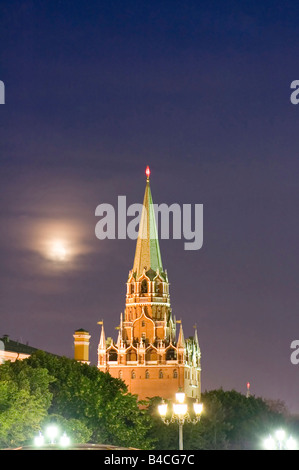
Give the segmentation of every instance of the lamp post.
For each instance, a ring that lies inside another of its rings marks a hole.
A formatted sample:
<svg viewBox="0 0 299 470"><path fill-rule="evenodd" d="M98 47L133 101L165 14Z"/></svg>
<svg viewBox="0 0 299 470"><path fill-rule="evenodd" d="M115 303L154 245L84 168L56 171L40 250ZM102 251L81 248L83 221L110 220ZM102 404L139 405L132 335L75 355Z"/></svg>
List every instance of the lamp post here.
<svg viewBox="0 0 299 470"><path fill-rule="evenodd" d="M193 411L196 417L192 419L189 413L187 404L185 402L185 393L179 390L176 394L176 401L173 405L172 410L172 414L170 419L166 418L168 407L167 403L163 399L161 404L157 407L161 418L163 422L167 425L171 423L178 422L179 430L179 450L183 450L183 426L185 422L195 424L199 422L203 408L203 404L197 401L193 403Z"/></svg>
<svg viewBox="0 0 299 470"><path fill-rule="evenodd" d="M296 450L297 446L296 440L290 436L286 440L286 434L284 430L280 429L275 432L275 438L270 435L268 437L264 442L264 446L266 450Z"/></svg>
<svg viewBox="0 0 299 470"><path fill-rule="evenodd" d="M52 446L56 444L63 448L69 447L70 443L70 438L66 435L65 431L61 436L59 429L55 424L52 424L45 429L45 434L49 440ZM41 432L40 431L39 435L34 438L34 443L36 447L43 447L45 443L45 438Z"/></svg>

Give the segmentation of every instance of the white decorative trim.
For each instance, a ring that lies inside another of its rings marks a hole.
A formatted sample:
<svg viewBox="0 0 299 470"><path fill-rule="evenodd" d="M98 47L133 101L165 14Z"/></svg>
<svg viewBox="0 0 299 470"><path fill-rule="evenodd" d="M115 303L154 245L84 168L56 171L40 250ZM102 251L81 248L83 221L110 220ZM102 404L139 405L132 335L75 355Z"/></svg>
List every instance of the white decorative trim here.
<svg viewBox="0 0 299 470"><path fill-rule="evenodd" d="M31 356L29 355L31 354L20 353L4 350L0 350L0 364L6 361L9 361L14 362L17 360L23 360Z"/></svg>
<svg viewBox="0 0 299 470"><path fill-rule="evenodd" d="M169 369L171 365L172 364L157 364L159 363L153 364L146 362L141 364L136 362L136 361L129 364L128 365L128 361L127 364L115 364L116 360L115 362L110 362L109 365L112 366L116 367L120 367L124 370L129 368L128 366L140 367L160 369L165 368ZM175 369L182 369L184 366L184 364L176 364L175 367ZM173 367L170 368L173 369Z"/></svg>
<svg viewBox="0 0 299 470"><path fill-rule="evenodd" d="M132 303L128 303L125 305L129 307L134 306L148 306L150 304L165 306L170 307L171 304L168 302L157 302L150 300L152 301L136 302Z"/></svg>

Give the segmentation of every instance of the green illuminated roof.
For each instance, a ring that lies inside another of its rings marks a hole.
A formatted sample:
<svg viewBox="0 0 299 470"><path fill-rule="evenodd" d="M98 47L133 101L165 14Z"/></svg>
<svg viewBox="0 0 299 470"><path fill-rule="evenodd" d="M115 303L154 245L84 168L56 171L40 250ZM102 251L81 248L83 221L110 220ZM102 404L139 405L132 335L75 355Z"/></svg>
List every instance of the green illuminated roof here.
<svg viewBox="0 0 299 470"><path fill-rule="evenodd" d="M147 180L143 204L143 208L140 223L133 268L133 272L135 273L137 278L142 274L144 269L146 271L151 270L163 272L159 243L156 224L154 208L149 181L149 177Z"/></svg>

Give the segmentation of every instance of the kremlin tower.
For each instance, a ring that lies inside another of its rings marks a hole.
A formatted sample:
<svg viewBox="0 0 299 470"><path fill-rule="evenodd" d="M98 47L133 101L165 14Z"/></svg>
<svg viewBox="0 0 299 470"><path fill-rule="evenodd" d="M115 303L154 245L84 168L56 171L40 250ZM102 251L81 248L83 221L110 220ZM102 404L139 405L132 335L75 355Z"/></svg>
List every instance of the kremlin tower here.
<svg viewBox="0 0 299 470"><path fill-rule="evenodd" d="M172 398L178 389L182 389L188 397L200 399L201 385L200 349L196 329L193 337L185 340L181 321L177 321L172 313L170 302L168 275L162 264L149 179L150 171L147 166L146 173L147 178L141 217L133 267L129 273L126 285L126 299L124 315L120 314L120 319L118 337L116 343L112 339L106 340L103 323L98 348L98 367L101 371L108 372L114 377L122 379L126 384L130 393L138 395L139 401L148 397L159 396L166 399Z"/></svg>

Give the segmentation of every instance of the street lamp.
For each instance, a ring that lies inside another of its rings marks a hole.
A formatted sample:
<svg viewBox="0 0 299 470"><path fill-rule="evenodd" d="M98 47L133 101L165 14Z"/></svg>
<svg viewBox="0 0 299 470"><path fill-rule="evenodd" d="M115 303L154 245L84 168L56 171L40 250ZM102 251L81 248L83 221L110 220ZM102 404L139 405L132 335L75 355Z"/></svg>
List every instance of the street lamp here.
<svg viewBox="0 0 299 470"><path fill-rule="evenodd" d="M54 443L59 431L58 430L57 426L53 425L51 425L47 427L46 431L46 435L49 437L50 441L51 444L55 444Z"/></svg>
<svg viewBox="0 0 299 470"><path fill-rule="evenodd" d="M70 439L66 434L65 432L61 437L59 443L60 441L60 446L64 447L68 447L70 444Z"/></svg>
<svg viewBox="0 0 299 470"><path fill-rule="evenodd" d="M65 448L69 446L70 444L70 438L66 435L65 431L61 436L60 433L59 429L56 425L50 424L45 430L45 434L46 436L49 440L51 445L53 445L57 443L61 447ZM45 439L42 433L40 431L39 435L34 438L34 443L36 447L43 447L45 443Z"/></svg>
<svg viewBox="0 0 299 470"><path fill-rule="evenodd" d="M40 431L39 435L34 438L34 443L36 447L42 447L44 444L44 437L41 433Z"/></svg>
<svg viewBox="0 0 299 470"><path fill-rule="evenodd" d="M275 438L270 435L268 437L264 442L264 446L266 450L296 450L297 448L297 444L295 439L291 436L286 439L286 434L284 430L280 429L275 432Z"/></svg>
<svg viewBox="0 0 299 470"><path fill-rule="evenodd" d="M173 405L173 411L170 419L166 419L168 405L163 399L162 402L158 407L158 411L163 422L167 425L171 423L178 422L179 428L179 450L183 450L183 426L185 422L195 424L200 421L200 417L203 410L203 404L197 401L193 403L193 410L196 417L192 419L188 411L188 407L185 401L185 393L180 390L176 394L176 401Z"/></svg>

